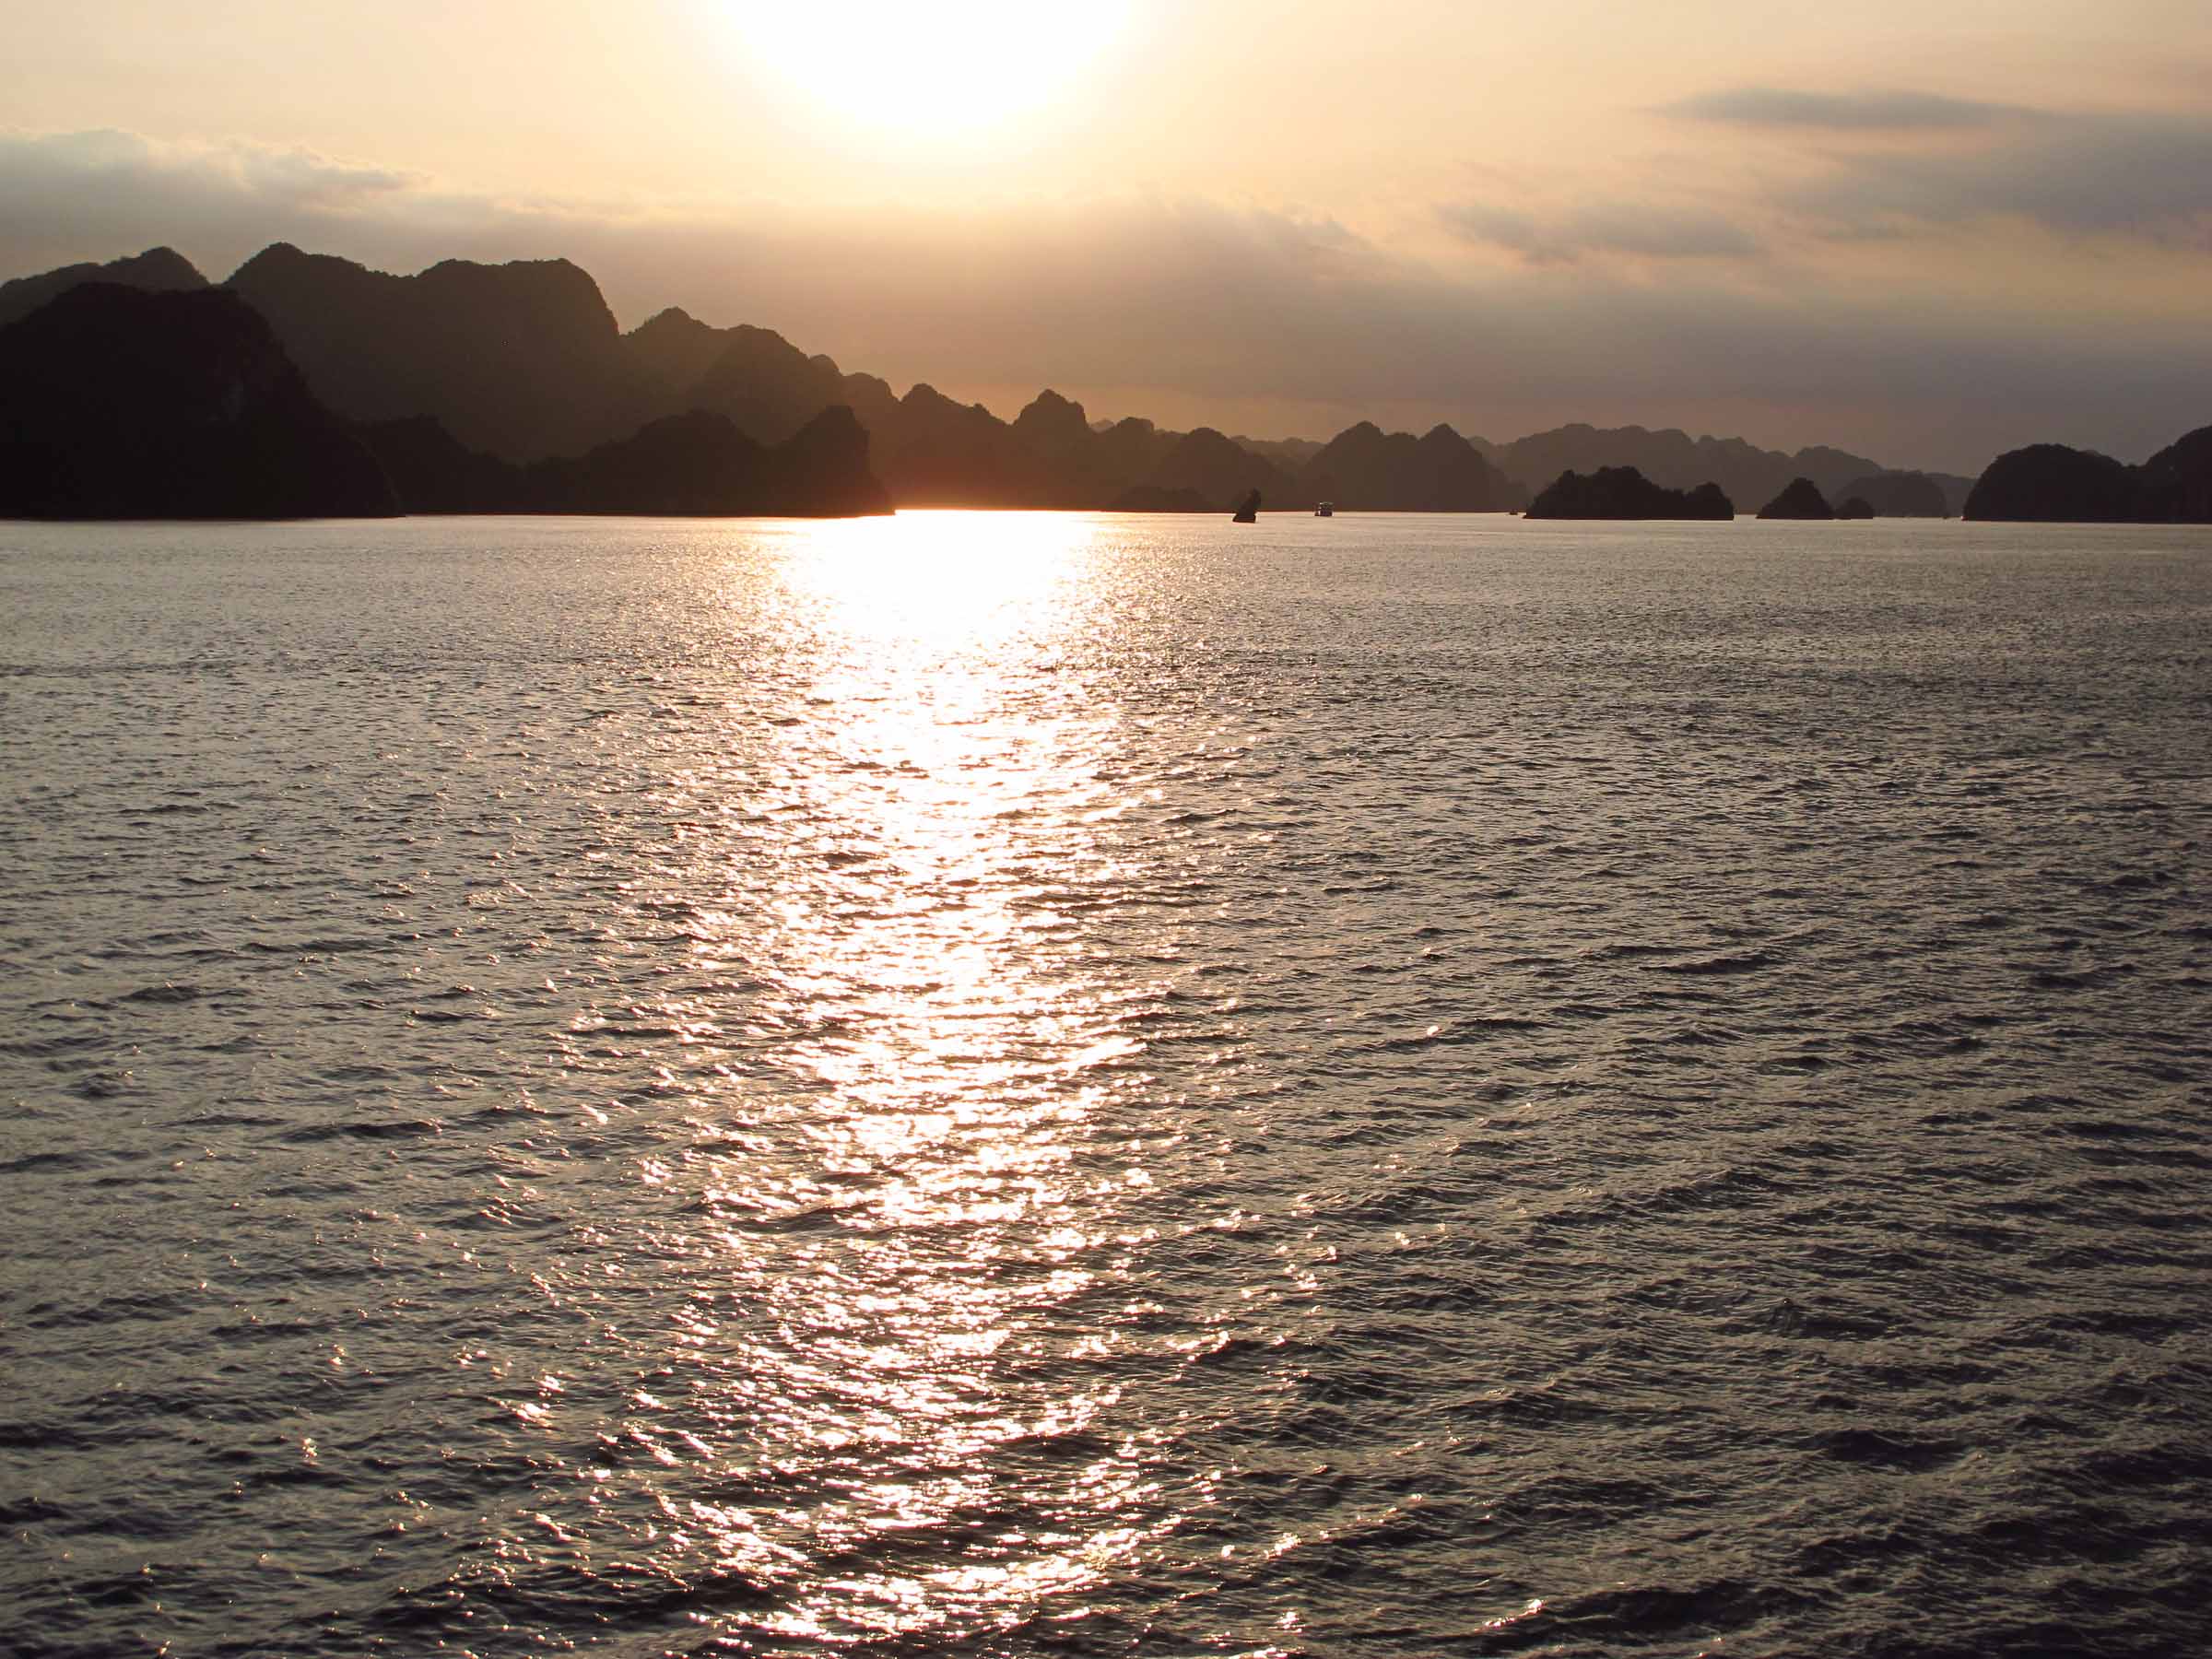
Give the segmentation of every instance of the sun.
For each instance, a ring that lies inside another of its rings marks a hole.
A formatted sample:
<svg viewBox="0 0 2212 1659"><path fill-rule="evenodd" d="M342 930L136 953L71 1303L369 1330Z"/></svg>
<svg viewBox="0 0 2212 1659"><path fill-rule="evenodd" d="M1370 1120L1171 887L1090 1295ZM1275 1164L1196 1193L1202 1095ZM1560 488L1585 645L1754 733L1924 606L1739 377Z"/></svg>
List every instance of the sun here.
<svg viewBox="0 0 2212 1659"><path fill-rule="evenodd" d="M734 14L743 43L755 59L840 119L921 139L976 133L1040 109L1060 97L1124 29L1129 0L735 0Z"/></svg>

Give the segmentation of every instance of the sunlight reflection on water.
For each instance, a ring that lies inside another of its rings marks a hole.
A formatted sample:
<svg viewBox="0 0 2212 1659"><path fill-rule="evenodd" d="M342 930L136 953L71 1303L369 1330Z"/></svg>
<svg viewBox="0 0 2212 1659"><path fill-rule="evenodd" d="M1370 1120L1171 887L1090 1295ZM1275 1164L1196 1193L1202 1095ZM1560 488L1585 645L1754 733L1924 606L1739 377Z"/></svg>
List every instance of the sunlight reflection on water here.
<svg viewBox="0 0 2212 1659"><path fill-rule="evenodd" d="M1146 1178L1087 1155L1091 1115L1142 1050L1125 1028L1131 995L1092 967L1066 912L1133 880L1092 830L1121 805L1108 775L1119 719L1112 696L1055 666L1062 641L1088 625L1091 526L1081 519L945 513L811 527L784 546L772 606L806 666L768 724L778 806L747 825L741 857L700 864L696 898L726 929L697 948L759 982L757 1072L728 1103L745 1154L701 1148L724 1183L708 1187L714 1270L741 1288L745 1336L722 1365L733 1419L753 1423L759 1446L825 1490L804 1514L700 1517L734 1565L783 1581L794 1551L816 1565L807 1583L761 1628L787 1639L905 1636L1020 1618L1044 1596L1079 1592L1143 1536L1120 1515L1141 1479L1133 1448L1095 1447L1049 1491L1000 1491L1009 1445L1080 1445L1113 1388L1043 1384L1055 1312L1092 1288L1110 1216ZM1065 1518L1048 1536L999 1535L1014 1511ZM726 740L742 752L761 725L750 708Z"/></svg>

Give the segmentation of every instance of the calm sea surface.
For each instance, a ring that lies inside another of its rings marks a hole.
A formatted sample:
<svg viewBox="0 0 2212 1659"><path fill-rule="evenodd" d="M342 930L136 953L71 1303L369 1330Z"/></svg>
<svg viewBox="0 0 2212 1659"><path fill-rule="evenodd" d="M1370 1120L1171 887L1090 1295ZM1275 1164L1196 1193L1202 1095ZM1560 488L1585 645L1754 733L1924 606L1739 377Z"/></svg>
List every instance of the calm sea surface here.
<svg viewBox="0 0 2212 1659"><path fill-rule="evenodd" d="M1207 521L919 513L867 524L476 520L253 527L0 527L0 1644L6 1654L1201 1655L2185 1655L2212 1641L2212 532L1913 524L1588 527L1493 518Z"/></svg>

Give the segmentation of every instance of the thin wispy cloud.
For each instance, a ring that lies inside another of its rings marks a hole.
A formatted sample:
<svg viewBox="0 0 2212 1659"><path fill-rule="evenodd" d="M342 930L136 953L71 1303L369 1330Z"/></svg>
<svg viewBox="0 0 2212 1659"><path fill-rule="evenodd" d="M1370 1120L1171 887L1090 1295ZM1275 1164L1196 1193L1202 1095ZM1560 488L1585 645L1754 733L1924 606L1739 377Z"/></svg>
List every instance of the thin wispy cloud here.
<svg viewBox="0 0 2212 1659"><path fill-rule="evenodd" d="M1535 264L1570 264L1596 253L1660 260L1749 258L1760 252L1761 243L1731 218L1708 209L1643 202L1607 200L1547 217L1480 202L1451 204L1438 209L1440 220L1456 235L1471 242L1490 244L1518 253Z"/></svg>
<svg viewBox="0 0 2212 1659"><path fill-rule="evenodd" d="M2184 114L2066 111L1975 101L1910 90L1837 93L1756 87L1716 90L1665 107L1665 114L1732 128L1759 128L1776 140L1804 139L1803 174L1777 194L1777 204L1791 214L1813 218L1825 237L1867 240L2011 218L2059 235L2137 237L2168 245L2212 244L2212 119Z"/></svg>
<svg viewBox="0 0 2212 1659"><path fill-rule="evenodd" d="M1766 87L1746 87L1712 91L1663 107L1663 114L1732 125L1856 134L1902 133L1984 128L2034 114L2017 106L1972 100L1912 90L1875 90L1838 93Z"/></svg>
<svg viewBox="0 0 2212 1659"><path fill-rule="evenodd" d="M2170 243L2212 245L2212 121L2177 117L2097 114L2044 118L2018 137L1962 150L1856 154L1841 159L1833 171L1795 191L1791 206L1850 224L1904 219L1945 227L1996 216L2015 218L2060 234L2136 236Z"/></svg>
<svg viewBox="0 0 2212 1659"><path fill-rule="evenodd" d="M127 130L101 129L63 134L0 134L0 184L15 194L49 189L74 191L98 188L127 209L136 209L162 193L181 191L202 202L228 196L264 207L289 206L339 211L423 186L422 176L389 168L344 161L308 150L242 143L183 143L159 140Z"/></svg>

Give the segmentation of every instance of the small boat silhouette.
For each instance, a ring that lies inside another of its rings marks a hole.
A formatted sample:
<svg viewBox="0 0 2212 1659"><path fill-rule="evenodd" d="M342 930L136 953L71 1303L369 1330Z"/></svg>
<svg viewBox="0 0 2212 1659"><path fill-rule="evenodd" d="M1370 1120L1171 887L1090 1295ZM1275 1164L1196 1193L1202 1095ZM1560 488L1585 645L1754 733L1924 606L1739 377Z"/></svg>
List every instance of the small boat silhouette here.
<svg viewBox="0 0 2212 1659"><path fill-rule="evenodd" d="M1334 512L1334 506L1332 501L1324 500L1318 503L1314 511L1314 516L1322 518L1333 517Z"/></svg>

